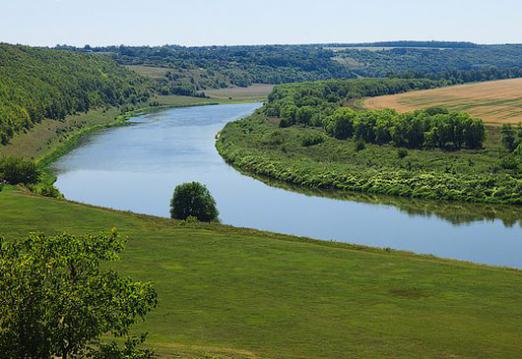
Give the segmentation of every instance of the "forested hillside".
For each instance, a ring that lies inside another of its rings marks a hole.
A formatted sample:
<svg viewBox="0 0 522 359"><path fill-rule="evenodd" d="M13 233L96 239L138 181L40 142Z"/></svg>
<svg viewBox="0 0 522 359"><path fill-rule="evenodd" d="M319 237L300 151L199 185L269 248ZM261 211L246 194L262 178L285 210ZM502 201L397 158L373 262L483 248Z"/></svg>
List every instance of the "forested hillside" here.
<svg viewBox="0 0 522 359"><path fill-rule="evenodd" d="M476 45L465 43L458 46L452 47L452 43L415 43L402 43L382 43L380 48L376 43L367 48L347 47L338 47L336 53L336 60L358 75L366 77L385 77L389 76L410 77L425 77L450 80L454 83L500 79L518 77L522 77L522 45Z"/></svg>
<svg viewBox="0 0 522 359"><path fill-rule="evenodd" d="M0 144L6 144L17 133L29 129L44 119L63 120L67 115L78 112L85 112L92 108L103 106L117 106L125 104L135 104L145 100L150 96L147 81L133 72L122 67L107 57L80 53L0 44Z"/></svg>
<svg viewBox="0 0 522 359"><path fill-rule="evenodd" d="M217 88L222 88L234 86L245 87L256 83L271 84L337 78L351 78L355 76L352 72L343 65L333 60L334 52L315 45L218 46L200 47L186 47L170 45L159 47L142 47L114 46L99 48L92 48L88 46L82 49L66 46L58 46L59 49L110 54L119 63L125 65L136 65L166 69L161 76L159 87L162 94L194 95L202 95L204 89Z"/></svg>
<svg viewBox="0 0 522 359"><path fill-rule="evenodd" d="M97 48L77 48L66 46L57 47L74 51L104 53L112 56L119 64L137 66L140 73L152 73L159 83L160 92L164 94L203 95L205 89L235 86L245 87L255 83L281 84L291 82L362 77L394 77L443 79L452 84L518 77L522 77L522 45L482 45L466 42L422 41L396 41L390 42L351 44L278 45L187 47L170 45L159 47L140 47L116 46Z"/></svg>

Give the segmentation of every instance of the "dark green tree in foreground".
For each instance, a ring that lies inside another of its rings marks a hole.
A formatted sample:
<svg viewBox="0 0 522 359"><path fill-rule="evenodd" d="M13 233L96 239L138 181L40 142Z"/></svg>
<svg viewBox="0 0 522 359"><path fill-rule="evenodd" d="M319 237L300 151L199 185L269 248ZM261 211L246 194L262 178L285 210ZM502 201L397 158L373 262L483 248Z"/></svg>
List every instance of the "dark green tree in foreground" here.
<svg viewBox="0 0 522 359"><path fill-rule="evenodd" d="M178 185L175 189L171 203L171 218L184 220L190 217L194 217L203 222L208 222L217 221L219 213L216 207L216 202L204 184L196 182L192 182Z"/></svg>
<svg viewBox="0 0 522 359"><path fill-rule="evenodd" d="M134 281L106 268L103 264L117 259L126 241L114 232L92 236L77 236L66 234L51 237L33 234L22 240L11 242L0 238L0 329L0 353L7 358L49 358L53 357L70 358L124 358L145 359L152 358L152 352L137 347L143 342L143 338L130 338L121 349L116 343L104 344L100 342L101 335L111 335L117 337L128 336L129 328L157 305L157 296L151 284Z"/></svg>

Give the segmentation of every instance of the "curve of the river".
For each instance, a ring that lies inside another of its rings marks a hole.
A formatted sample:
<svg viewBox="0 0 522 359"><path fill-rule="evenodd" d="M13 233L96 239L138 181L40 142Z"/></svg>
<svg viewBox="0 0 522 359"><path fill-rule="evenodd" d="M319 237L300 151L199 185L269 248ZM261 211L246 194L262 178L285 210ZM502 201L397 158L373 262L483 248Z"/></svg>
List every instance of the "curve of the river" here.
<svg viewBox="0 0 522 359"><path fill-rule="evenodd" d="M167 217L169 213L169 202L175 185L189 181L199 181L207 185L216 199L222 223L243 227L247 227L321 239L397 249L488 264L522 268L522 214L518 208L483 207L476 205L452 205L443 203L372 198L371 199L343 200L307 195L271 186L240 173L226 164L214 148L216 133L228 122L247 115L256 109L260 104L242 104L195 107L168 110L138 117L132 120L133 125L105 130L87 137L79 147L60 159L55 165L58 177L56 185L68 199L111 208Z"/></svg>

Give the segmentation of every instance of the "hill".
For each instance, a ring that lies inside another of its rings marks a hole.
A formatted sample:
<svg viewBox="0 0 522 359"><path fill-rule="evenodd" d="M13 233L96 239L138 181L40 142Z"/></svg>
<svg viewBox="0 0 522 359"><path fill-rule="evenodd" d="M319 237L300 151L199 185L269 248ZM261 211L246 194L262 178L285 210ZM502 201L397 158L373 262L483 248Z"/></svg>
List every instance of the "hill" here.
<svg viewBox="0 0 522 359"><path fill-rule="evenodd" d="M522 276L519 271L481 266L423 256L312 240L219 225L187 225L174 221L119 212L40 197L6 188L0 195L1 235L15 240L35 230L50 234L58 232L91 233L116 227L130 240L117 269L139 280L152 281L159 294L159 306L139 329L149 331L149 342L164 358L338 358L343 357L374 358L514 358L522 355L519 339L522 333L518 317L522 316Z"/></svg>
<svg viewBox="0 0 522 359"><path fill-rule="evenodd" d="M221 46L189 47L170 45L158 47L143 47L120 46L78 48L63 46L58 48L81 52L91 52L107 54L119 63L148 74L160 83L162 94L203 95L205 90L229 87L246 87L256 83L273 84L318 80L363 77L394 77L442 79L452 84L499 79L522 77L520 62L522 54L522 45L481 45L464 42L430 41L393 41L387 42L349 44L271 45L245 46Z"/></svg>
<svg viewBox="0 0 522 359"><path fill-rule="evenodd" d="M443 106L456 111L466 111L490 123L522 123L522 79L511 79L507 80L477 83L426 90L416 91L407 93L369 98L364 101L364 106L370 109L379 109L392 108L402 112L438 106Z"/></svg>
<svg viewBox="0 0 522 359"><path fill-rule="evenodd" d="M45 119L64 120L67 115L85 112L94 108L135 104L148 100L149 94L145 79L124 68L105 56L19 46L0 44L0 144L5 145L17 134L25 132Z"/></svg>

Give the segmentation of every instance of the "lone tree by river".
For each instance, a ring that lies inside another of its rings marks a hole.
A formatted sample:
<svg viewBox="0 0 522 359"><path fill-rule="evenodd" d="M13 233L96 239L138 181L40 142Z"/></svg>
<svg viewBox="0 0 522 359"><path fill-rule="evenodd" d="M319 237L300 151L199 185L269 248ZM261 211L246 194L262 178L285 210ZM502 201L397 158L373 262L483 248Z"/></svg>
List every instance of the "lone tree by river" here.
<svg viewBox="0 0 522 359"><path fill-rule="evenodd" d="M205 185L197 182L192 182L178 185L175 189L171 203L171 218L184 220L190 217L194 217L203 222L208 222L217 221L219 213L216 207L216 202Z"/></svg>

